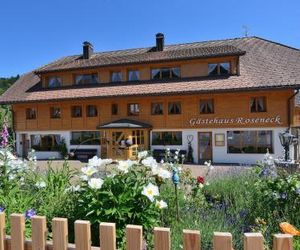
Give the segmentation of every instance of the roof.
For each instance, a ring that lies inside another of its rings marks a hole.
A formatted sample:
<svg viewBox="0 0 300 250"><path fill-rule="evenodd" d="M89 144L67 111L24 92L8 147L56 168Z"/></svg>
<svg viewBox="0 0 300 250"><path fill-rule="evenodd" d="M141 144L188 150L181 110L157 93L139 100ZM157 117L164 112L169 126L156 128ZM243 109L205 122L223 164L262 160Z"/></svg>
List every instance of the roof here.
<svg viewBox="0 0 300 250"><path fill-rule="evenodd" d="M215 46L195 47L187 46L181 49L173 49L172 46L168 46L162 51L153 51L153 48L149 48L132 50L117 52L110 52L94 53L89 60L82 59L82 55L72 56L67 57L44 66L34 72L38 74L43 73L88 68L123 65L144 63L148 63L189 59L193 59L226 56L243 55L245 52L231 45L213 45Z"/></svg>
<svg viewBox="0 0 300 250"><path fill-rule="evenodd" d="M240 76L218 77L208 77L163 81L143 81L136 83L108 84L89 86L81 86L77 88L67 88L44 90L40 88L40 77L33 72L24 75L0 97L0 104L48 101L56 101L78 99L135 96L164 95L193 94L198 93L261 90L264 89L300 88L300 50L293 48L257 37L245 37L232 39L198 42L185 44L169 45L165 46L165 51L171 54L182 55L196 51L200 54L205 55L204 51L221 50L221 48L229 48L236 53L242 53L246 50L246 54L240 57ZM134 49L100 53L103 57L112 57L116 62L121 61L125 58L139 58L149 54L149 48L143 48L141 49ZM69 61L78 58L78 56L66 57L43 67L37 70L54 70L57 65L67 65ZM84 59L86 65L90 64L92 67L94 58L89 59ZM151 52L152 55L164 52Z"/></svg>
<svg viewBox="0 0 300 250"><path fill-rule="evenodd" d="M107 123L97 126L97 129L101 129L116 128L133 128L131 129L140 128L149 128L153 127L149 124L148 124L138 121L127 119L120 119L115 121Z"/></svg>

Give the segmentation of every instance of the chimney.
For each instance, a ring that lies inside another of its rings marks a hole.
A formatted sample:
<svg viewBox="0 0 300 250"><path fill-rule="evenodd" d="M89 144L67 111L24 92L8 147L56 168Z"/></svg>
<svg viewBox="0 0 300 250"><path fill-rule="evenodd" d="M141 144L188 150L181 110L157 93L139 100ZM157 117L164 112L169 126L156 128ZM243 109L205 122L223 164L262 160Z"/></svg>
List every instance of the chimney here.
<svg viewBox="0 0 300 250"><path fill-rule="evenodd" d="M164 34L162 33L157 33L156 36L156 51L163 51L164 47Z"/></svg>
<svg viewBox="0 0 300 250"><path fill-rule="evenodd" d="M93 45L89 42L85 41L84 43L83 41L83 59L90 59L91 55L92 57L93 51Z"/></svg>

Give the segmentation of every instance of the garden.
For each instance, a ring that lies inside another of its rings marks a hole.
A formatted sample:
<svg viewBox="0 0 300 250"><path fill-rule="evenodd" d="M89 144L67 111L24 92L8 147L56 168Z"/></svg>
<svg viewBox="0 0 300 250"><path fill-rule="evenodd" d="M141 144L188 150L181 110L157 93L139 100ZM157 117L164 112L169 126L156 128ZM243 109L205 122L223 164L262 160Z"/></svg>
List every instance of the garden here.
<svg viewBox="0 0 300 250"><path fill-rule="evenodd" d="M183 168L181 161L183 157L178 150L173 153L167 149L163 160L159 163L151 156L151 152L139 152L137 160L113 161L109 159L101 159L95 156L79 171L72 170L67 159L60 169L54 169L49 161L47 170L40 170L33 149L29 154L27 160L18 159L12 153L6 128L5 126L2 132L2 146L0 152L0 210L7 214L16 213L23 213L26 218L26 238L31 236L30 218L36 214L46 216L49 235L51 239L51 220L55 217L63 217L68 218L70 243L74 238L74 221L79 219L90 220L92 227L92 239L93 245L99 245L98 226L100 222L116 222L117 234L117 244L119 249L124 249L124 229L127 224L143 225L144 231L144 241L147 249L153 249L152 229L156 226L171 227L172 249L182 249L182 229L193 229L200 230L201 234L202 249L212 249L212 240L213 232L231 232L233 237L234 249L243 249L242 236L244 232L261 232L265 239L265 249L271 249L272 235L281 231L286 232L291 232L293 226L300 229L300 176L298 172L290 173L275 167L274 160L267 152L263 161L258 163L254 169L229 176L209 179L209 173L214 167L210 162L206 163L208 171L204 176L193 177L189 169ZM300 249L299 231L294 230L294 249ZM7 219L7 234L10 233L9 219Z"/></svg>

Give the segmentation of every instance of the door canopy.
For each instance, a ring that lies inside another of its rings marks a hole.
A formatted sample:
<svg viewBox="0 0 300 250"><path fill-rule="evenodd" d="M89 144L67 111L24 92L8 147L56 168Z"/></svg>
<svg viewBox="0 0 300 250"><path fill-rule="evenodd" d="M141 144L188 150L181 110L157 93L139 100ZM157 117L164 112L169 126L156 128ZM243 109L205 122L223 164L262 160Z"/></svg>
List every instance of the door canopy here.
<svg viewBox="0 0 300 250"><path fill-rule="evenodd" d="M127 119L120 119L118 120L100 125L97 126L97 129L135 129L149 129L153 127L149 124L138 121Z"/></svg>

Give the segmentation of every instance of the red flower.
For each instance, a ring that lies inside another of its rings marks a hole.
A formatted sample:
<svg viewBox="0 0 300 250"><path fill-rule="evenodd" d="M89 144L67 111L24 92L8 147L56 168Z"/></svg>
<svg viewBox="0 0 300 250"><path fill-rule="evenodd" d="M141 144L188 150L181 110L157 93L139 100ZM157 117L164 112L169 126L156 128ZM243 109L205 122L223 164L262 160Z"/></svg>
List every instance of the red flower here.
<svg viewBox="0 0 300 250"><path fill-rule="evenodd" d="M204 184L205 180L204 177L200 176L198 176L197 179L197 183L199 184L201 184L199 183Z"/></svg>

